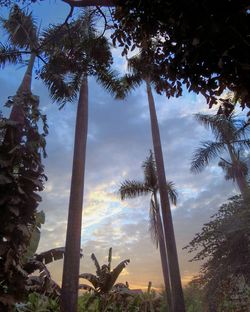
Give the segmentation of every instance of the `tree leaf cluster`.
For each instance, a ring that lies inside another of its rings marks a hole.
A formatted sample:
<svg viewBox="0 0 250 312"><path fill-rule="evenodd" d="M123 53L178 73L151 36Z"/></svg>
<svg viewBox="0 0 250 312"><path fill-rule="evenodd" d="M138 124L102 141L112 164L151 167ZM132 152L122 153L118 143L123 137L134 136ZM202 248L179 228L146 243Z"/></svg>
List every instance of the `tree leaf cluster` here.
<svg viewBox="0 0 250 312"><path fill-rule="evenodd" d="M155 39L157 43L154 53L154 62L152 62L159 72L158 92L165 93L169 96L176 96L182 93L183 85L190 91L204 95L210 107L216 103L217 98L227 89L236 93L241 100L241 107L250 107L250 41L249 36L250 26L249 1L225 0L220 1L194 0L190 1L176 0L167 1L163 0L152 1L148 0L139 1L131 0L124 1L120 0L119 5L114 11L114 16L116 20L115 30L112 36L114 44L124 47L123 54L127 54L129 50L133 50L136 46L141 48L144 42L151 38Z"/></svg>
<svg viewBox="0 0 250 312"><path fill-rule="evenodd" d="M6 106L18 108L12 112L19 113L19 120L12 115L8 118L1 118L0 125L3 137L0 143L0 192L1 196L0 205L0 218L1 222L0 237L0 282L1 280L0 292L1 302L6 303L12 303L21 298L25 292L25 281L27 276L23 268L22 260L30 241L32 228L36 221L36 217L37 208L41 198L38 192L43 190L46 178L43 166L41 162L42 156L46 156L45 147L45 137L48 132L48 127L46 122L46 118L40 111L38 107L38 97L28 93L18 94L9 98Z"/></svg>
<svg viewBox="0 0 250 312"><path fill-rule="evenodd" d="M223 300L234 301L239 305L241 304L242 311L247 311L248 290L250 285L250 264L249 260L250 254L250 220L249 201L243 200L240 196L236 196L229 199L229 201L220 207L218 213L213 216L210 222L204 224L201 232L196 234L193 240L185 248L192 253L196 253L191 261L203 261L200 274L198 278L199 283L204 287L208 302L218 308L220 304Z"/></svg>

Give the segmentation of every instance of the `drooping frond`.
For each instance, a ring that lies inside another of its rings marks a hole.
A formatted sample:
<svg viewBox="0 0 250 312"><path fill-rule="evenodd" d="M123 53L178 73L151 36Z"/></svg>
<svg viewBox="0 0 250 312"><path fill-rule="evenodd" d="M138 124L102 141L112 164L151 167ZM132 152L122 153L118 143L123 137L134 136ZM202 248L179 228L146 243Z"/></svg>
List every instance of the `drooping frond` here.
<svg viewBox="0 0 250 312"><path fill-rule="evenodd" d="M191 164L191 171L195 173L201 172L208 164L210 160L211 160L217 156L220 156L220 154L225 148L224 143L217 142L205 141L206 142L202 142L202 146L199 148L197 148L193 156Z"/></svg>
<svg viewBox="0 0 250 312"><path fill-rule="evenodd" d="M0 44L0 68L4 68L6 64L6 63L15 64L20 63L22 60L22 53L17 49L14 46L6 44L5 45L1 43Z"/></svg>
<svg viewBox="0 0 250 312"><path fill-rule="evenodd" d="M54 261L59 260L63 258L65 252L65 248L64 247L60 247L58 248L54 248L47 251L43 252L39 254L35 254L34 256L34 260L35 259L46 264L50 263Z"/></svg>
<svg viewBox="0 0 250 312"><path fill-rule="evenodd" d="M175 189L175 184L171 181L167 181L167 189L170 201L172 202L172 204L176 206L177 202L177 198L178 194L176 188Z"/></svg>
<svg viewBox="0 0 250 312"><path fill-rule="evenodd" d="M101 69L100 67L96 72L95 75L98 83L99 83L110 93L116 97L114 98L120 99L124 99L126 95L125 90L122 84L117 72L113 70L105 68Z"/></svg>
<svg viewBox="0 0 250 312"><path fill-rule="evenodd" d="M94 263L96 268L96 272L97 276L100 276L101 272L100 264L99 263L94 253L91 254L91 259L92 259Z"/></svg>
<svg viewBox="0 0 250 312"><path fill-rule="evenodd" d="M211 130L215 136L218 141L224 142L234 138L234 134L237 130L236 126L234 122L234 115L229 116L231 117L227 117L224 115L217 115L199 114L195 114L195 119L202 125L206 128Z"/></svg>
<svg viewBox="0 0 250 312"><path fill-rule="evenodd" d="M79 275L79 278L82 278L88 280L94 287L96 290L99 286L99 282L98 278L94 275L90 273L83 273Z"/></svg>
<svg viewBox="0 0 250 312"><path fill-rule="evenodd" d="M50 92L51 97L53 100L63 104L63 105L68 101L74 101L77 97L81 82L81 77L80 73L70 74L69 68L67 68L69 64L65 64L66 60L63 55L58 55L53 58L44 66L42 71L40 75Z"/></svg>
<svg viewBox="0 0 250 312"><path fill-rule="evenodd" d="M21 10L18 5L14 5L10 12L8 19L1 18L1 23L3 27L8 33L10 42L14 45L23 48L32 47L36 46L38 38L37 37L37 30L35 21L32 16L31 12L24 12L24 10Z"/></svg>
<svg viewBox="0 0 250 312"><path fill-rule="evenodd" d="M152 191L145 185L145 184L138 181L132 180L125 180L121 185L119 191L122 201L123 200L127 198L135 198L142 195L146 195Z"/></svg>
<svg viewBox="0 0 250 312"><path fill-rule="evenodd" d="M136 74L127 74L122 77L121 82L125 95L127 95L132 91L134 90L142 84L143 80L141 76L142 75Z"/></svg>
<svg viewBox="0 0 250 312"><path fill-rule="evenodd" d="M157 213L155 203L153 199L151 198L150 202L149 217L149 229L151 236L152 241L155 245L157 249L158 248L159 242L159 236L157 218Z"/></svg>

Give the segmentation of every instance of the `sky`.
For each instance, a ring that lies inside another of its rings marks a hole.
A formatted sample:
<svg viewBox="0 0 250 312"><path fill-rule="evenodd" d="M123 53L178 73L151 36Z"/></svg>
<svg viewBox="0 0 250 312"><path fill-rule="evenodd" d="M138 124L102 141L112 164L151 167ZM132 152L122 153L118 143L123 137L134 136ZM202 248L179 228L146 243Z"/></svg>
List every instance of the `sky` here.
<svg viewBox="0 0 250 312"><path fill-rule="evenodd" d="M115 100L91 77L89 83L89 124L82 227L82 238L81 242L84 256L81 262L80 272L95 272L95 267L89 256L94 252L101 264L107 262L108 248L113 247L113 267L126 258L130 258L130 263L120 276L119 282L128 281L132 288L145 288L150 280L155 288L162 288L163 282L159 252L152 243L149 231L149 197L146 196L131 200L121 201L118 194L119 185L126 179L143 180L142 163L149 154L152 144L148 106L145 86L143 85L122 101ZM211 134L195 121L194 114L199 112L214 113L218 108L209 110L204 98L200 95L190 94L185 89L182 97L170 99L154 94L155 98L161 136L167 180L174 182L178 193L178 203L172 210L182 281L184 285L198 273L200 264L188 262L193 257L182 247L186 246L226 199L239 192L233 182L225 181L223 173L217 166L218 160L213 161L201 174L196 175L190 174L190 163L194 149L198 147L200 141L211 139ZM34 78L31 91L40 97L40 106L42 111L47 114L49 129L47 140L47 151L48 157L44 160L45 172L48 177L42 196L42 202L39 207L46 215L46 222L42 228L42 233L38 251L44 251L52 248L64 246L65 239L73 153L74 132L77 103L69 103L61 110L52 101L46 88L40 80ZM19 66L8 66L0 72L1 91L0 96L1 109L7 117L10 112L2 106L10 95L14 95L25 69ZM31 7L38 21L42 20L42 26L57 21L63 21L69 8L60 2L45 3ZM58 261L49 266L53 277L60 283L62 271L62 261ZM113 49L116 69L122 71L126 66L125 61L120 55L120 51ZM1 15L7 14L3 9Z"/></svg>

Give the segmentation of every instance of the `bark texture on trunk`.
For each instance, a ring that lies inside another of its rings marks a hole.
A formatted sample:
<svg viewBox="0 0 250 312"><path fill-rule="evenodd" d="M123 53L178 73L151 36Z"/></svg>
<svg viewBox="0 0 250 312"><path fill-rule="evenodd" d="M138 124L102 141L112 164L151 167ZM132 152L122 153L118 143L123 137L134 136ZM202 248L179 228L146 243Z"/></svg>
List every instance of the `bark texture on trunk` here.
<svg viewBox="0 0 250 312"><path fill-rule="evenodd" d="M150 84L150 79L146 80L146 81L149 106L151 123L151 127L153 144L158 178L160 196L163 224L165 235L170 275L171 284L173 295L173 302L174 312L185 312L185 307L183 294L180 275L178 260L172 217L168 195L166 184L167 186L163 157L159 129L154 100Z"/></svg>
<svg viewBox="0 0 250 312"><path fill-rule="evenodd" d="M174 312L173 308L172 291L170 282L169 267L166 249L164 234L161 217L160 215L159 206L157 198L157 196L154 192L154 199L156 207L156 214L158 231L159 241L159 246L161 261L163 274L165 287L168 305L169 307L169 312Z"/></svg>
<svg viewBox="0 0 250 312"><path fill-rule="evenodd" d="M73 164L71 183L69 206L65 252L62 283L61 306L61 310L65 312L77 312L77 307L79 276L81 234L82 211L84 188L84 180L86 151L87 137L88 121L88 84L87 77L84 77L81 85L77 111L75 133Z"/></svg>

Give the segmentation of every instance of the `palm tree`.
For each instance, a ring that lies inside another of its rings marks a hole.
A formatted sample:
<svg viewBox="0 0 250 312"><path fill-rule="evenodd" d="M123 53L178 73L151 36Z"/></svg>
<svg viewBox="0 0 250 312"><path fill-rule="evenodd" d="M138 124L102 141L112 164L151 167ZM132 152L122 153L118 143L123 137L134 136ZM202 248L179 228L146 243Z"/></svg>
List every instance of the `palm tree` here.
<svg viewBox="0 0 250 312"><path fill-rule="evenodd" d="M37 55L35 51L38 45L37 27L31 13L26 13L20 9L17 5L14 5L10 12L8 19L1 18L0 22L1 22L3 29L7 32L9 39L7 43L5 44L1 42L0 45L0 66L3 67L8 63L15 64L22 63L23 61L22 54L30 54L27 67L21 83L16 93L16 96L31 95L31 87L32 73L36 56ZM24 109L23 105L13 105L10 116L10 119L14 121L19 123L18 131L20 131L24 123L25 115ZM25 49L22 51L19 49ZM8 138L8 132L6 136ZM19 137L20 140L20 134Z"/></svg>
<svg viewBox="0 0 250 312"><path fill-rule="evenodd" d="M125 180L121 185L119 192L122 200L129 198L134 198L143 195L151 194L149 215L150 217L150 230L152 239L158 249L158 245L159 245L161 260L165 286L167 295L168 303L171 312L173 311L171 294L171 286L169 278L169 272L167 255L165 245L165 240L157 195L159 190L159 188L156 170L156 164L153 155L152 151L150 151L150 155L143 164L142 167L144 170L144 180L143 182L131 180ZM166 187L170 199L173 204L176 205L177 198L177 194L175 190L172 182L167 182Z"/></svg>
<svg viewBox="0 0 250 312"><path fill-rule="evenodd" d="M154 86L157 92L157 86L160 82L160 76L157 70L157 66L152 62L155 49L157 48L152 40L145 40L145 41L141 50L137 55L128 60L128 68L131 74L127 75L124 80L124 86L127 92L145 82L148 100L151 124L151 129L156 165L156 170L158 179L161 207L163 225L169 265L169 272L172 290L173 306L174 311L185 312L185 307L180 274L173 224L168 193L166 186L167 184L164 165L160 134L154 99L152 91L152 86Z"/></svg>
<svg viewBox="0 0 250 312"><path fill-rule="evenodd" d="M110 47L106 38L98 35L93 25L93 12L88 11L66 27L59 26L49 29L45 35L45 41L49 41L52 36L52 44L47 51L47 63L42 71L41 76L49 88L53 99L59 101L64 105L68 100L71 101L75 100L79 93L76 119L74 151L69 206L64 265L63 271L62 290L62 309L67 312L76 311L77 307L80 245L81 239L81 229L82 211L84 187L84 180L86 149L88 124L88 76L95 76L98 82L100 82L104 88L112 93L117 92L121 98L121 90L119 82L116 79L116 74L111 70L112 58ZM59 34L58 27L61 27Z"/></svg>
<svg viewBox="0 0 250 312"><path fill-rule="evenodd" d="M250 149L250 141L247 137L248 128L249 124L238 118L233 114L226 116L222 114L215 115L201 114L196 114L195 119L202 125L211 130L215 137L215 141L206 141L202 142L200 147L195 150L192 160L191 167L191 171L195 173L201 172L209 163L213 158L220 157L219 165L226 173L225 179L229 180L231 179L236 182L243 197L244 197L249 189L247 178L248 171L246 163L241 158L241 152L246 149ZM227 152L229 155L230 161L224 159L221 156L223 152Z"/></svg>

